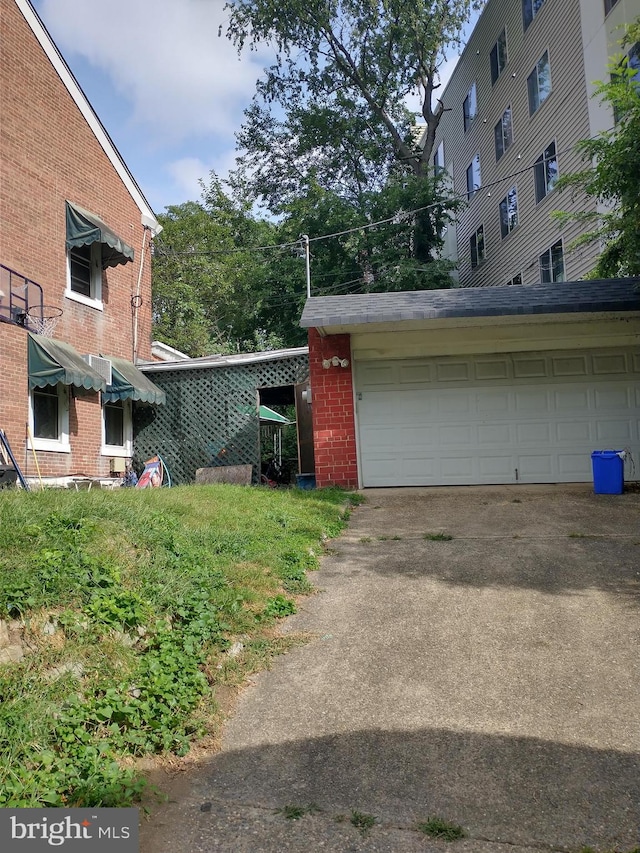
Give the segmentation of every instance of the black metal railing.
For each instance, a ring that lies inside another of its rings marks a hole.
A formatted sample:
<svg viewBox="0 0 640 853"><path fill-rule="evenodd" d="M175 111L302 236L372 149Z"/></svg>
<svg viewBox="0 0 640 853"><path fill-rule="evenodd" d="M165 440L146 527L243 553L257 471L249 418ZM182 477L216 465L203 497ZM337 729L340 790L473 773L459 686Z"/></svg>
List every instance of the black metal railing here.
<svg viewBox="0 0 640 853"><path fill-rule="evenodd" d="M32 321L43 320L43 289L38 283L0 263L0 315L26 328L31 328Z"/></svg>

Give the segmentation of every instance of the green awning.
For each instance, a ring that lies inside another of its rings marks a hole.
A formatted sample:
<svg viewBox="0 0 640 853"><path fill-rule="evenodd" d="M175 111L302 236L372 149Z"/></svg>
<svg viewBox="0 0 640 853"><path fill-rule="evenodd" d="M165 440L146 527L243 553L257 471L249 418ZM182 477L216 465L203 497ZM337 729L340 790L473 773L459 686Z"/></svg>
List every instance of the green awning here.
<svg viewBox="0 0 640 853"><path fill-rule="evenodd" d="M87 390L104 391L106 387L104 379L87 364L76 350L68 344L61 341L29 333L28 346L29 388L43 387L60 383L67 385L73 385Z"/></svg>
<svg viewBox="0 0 640 853"><path fill-rule="evenodd" d="M293 423L284 416L264 405L260 405L259 410L259 419L262 421L284 425L289 425Z"/></svg>
<svg viewBox="0 0 640 853"><path fill-rule="evenodd" d="M96 215L78 206L67 201L66 206L66 248L80 247L98 242L102 243L102 268L128 263L134 259L134 250L119 237Z"/></svg>
<svg viewBox="0 0 640 853"><path fill-rule="evenodd" d="M108 386L103 395L103 399L108 402L125 399L131 399L135 401L159 405L166 403L166 393L155 384L131 362L124 359L108 356L103 356L112 362L112 384Z"/></svg>

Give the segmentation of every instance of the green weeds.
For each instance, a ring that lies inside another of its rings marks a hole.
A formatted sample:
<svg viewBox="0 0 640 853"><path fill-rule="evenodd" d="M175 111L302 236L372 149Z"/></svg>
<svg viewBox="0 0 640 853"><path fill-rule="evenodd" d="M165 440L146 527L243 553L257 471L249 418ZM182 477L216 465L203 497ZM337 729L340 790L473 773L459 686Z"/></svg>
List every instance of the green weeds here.
<svg viewBox="0 0 640 853"><path fill-rule="evenodd" d="M345 493L337 491L266 491L227 486L210 486L155 491L0 493L0 618L18 621L26 654L22 662L0 667L0 807L59 806L125 806L141 798L145 783L133 770L134 757L165 752L185 755L192 741L214 725L216 710L210 697L217 684L240 684L247 673L268 665L271 658L299 640L273 636L275 621L296 611L289 596L310 590L306 572L316 567L322 541L337 535L344 525ZM240 639L242 651L235 657L225 652Z"/></svg>
<svg viewBox="0 0 640 853"><path fill-rule="evenodd" d="M418 824L417 829L421 832L430 837L446 841L452 841L459 840L465 837L466 833L462 827L458 825L436 817L432 817L426 821Z"/></svg>
<svg viewBox="0 0 640 853"><path fill-rule="evenodd" d="M350 817L350 823L360 831L363 836L371 829L372 829L376 822L376 817L373 815L353 810Z"/></svg>
<svg viewBox="0 0 640 853"><path fill-rule="evenodd" d="M452 535L442 532L438 532L434 533L424 533L424 539L430 541L450 541L453 539Z"/></svg>

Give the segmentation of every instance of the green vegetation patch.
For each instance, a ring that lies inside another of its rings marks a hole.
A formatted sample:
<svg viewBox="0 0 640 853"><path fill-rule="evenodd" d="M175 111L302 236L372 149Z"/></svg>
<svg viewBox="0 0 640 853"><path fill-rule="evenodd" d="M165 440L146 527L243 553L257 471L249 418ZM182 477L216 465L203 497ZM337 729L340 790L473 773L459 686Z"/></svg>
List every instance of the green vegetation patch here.
<svg viewBox="0 0 640 853"><path fill-rule="evenodd" d="M453 841L463 839L466 834L462 826L450 822L437 817L431 817L426 821L418 824L417 829L421 832L430 837L446 841Z"/></svg>
<svg viewBox="0 0 640 853"><path fill-rule="evenodd" d="M323 543L344 528L348 495L337 490L264 490L227 486L184 486L168 490L4 492L0 493L0 616L21 639L24 657L20 662L0 666L0 807L33 806L122 806L138 800L145 784L134 772L132 757L168 752L180 755L212 724L216 709L213 697L217 684L240 683L246 675L295 643L273 635L274 624L297 609L291 596L311 589L305 573L317 567Z"/></svg>

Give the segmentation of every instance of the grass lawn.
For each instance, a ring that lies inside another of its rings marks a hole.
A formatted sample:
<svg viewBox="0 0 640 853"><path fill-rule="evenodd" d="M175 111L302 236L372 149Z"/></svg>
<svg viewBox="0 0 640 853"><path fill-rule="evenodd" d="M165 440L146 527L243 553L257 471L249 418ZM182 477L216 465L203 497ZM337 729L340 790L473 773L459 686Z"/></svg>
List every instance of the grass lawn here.
<svg viewBox="0 0 640 853"><path fill-rule="evenodd" d="M21 661L0 666L0 806L126 806L139 799L145 782L136 772L133 757L161 753L186 754L192 741L212 732L221 720L216 707L216 687L236 683L297 640L274 631L277 620L295 611L295 596L311 590L306 571L316 568L323 541L337 535L346 522L348 494L335 490L272 490L226 486L192 486L158 490L0 492L0 614L26 653Z"/></svg>

